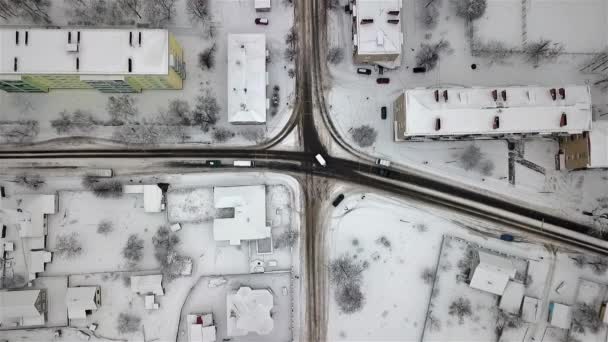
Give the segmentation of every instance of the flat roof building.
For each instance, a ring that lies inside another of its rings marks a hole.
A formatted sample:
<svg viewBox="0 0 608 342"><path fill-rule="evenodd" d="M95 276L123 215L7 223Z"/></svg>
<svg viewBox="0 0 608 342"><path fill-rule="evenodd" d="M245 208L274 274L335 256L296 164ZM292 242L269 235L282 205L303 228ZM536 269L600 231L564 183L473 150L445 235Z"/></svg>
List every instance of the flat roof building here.
<svg viewBox="0 0 608 342"><path fill-rule="evenodd" d="M592 119L590 87L586 86L568 86L555 88L554 87L491 87L424 89L409 89L399 96L393 105L395 140L450 139L501 138L517 135L554 135L579 134L591 129Z"/></svg>
<svg viewBox="0 0 608 342"><path fill-rule="evenodd" d="M402 1L398 0L357 0L353 2L352 17L352 24L354 49L353 50L355 63L372 63L381 65L388 68L394 68L400 65L400 56L402 52L403 37L402 30L401 15Z"/></svg>
<svg viewBox="0 0 608 342"><path fill-rule="evenodd" d="M239 290L227 295L227 336L244 336L251 332L254 332L260 335L266 335L270 333L274 327L274 322L270 314L274 302L272 293L266 289L259 289L253 290L249 287L241 287Z"/></svg>
<svg viewBox="0 0 608 342"><path fill-rule="evenodd" d="M154 275L132 276L130 278L131 288L132 292L142 295L147 295L151 294L158 295L164 295L164 290L162 286L162 274Z"/></svg>
<svg viewBox="0 0 608 342"><path fill-rule="evenodd" d="M84 286L82 287L71 287L67 289L66 298L66 304L68 311L68 318L70 321L75 320L86 320L87 315L97 310L101 304L101 291L99 286Z"/></svg>
<svg viewBox="0 0 608 342"><path fill-rule="evenodd" d="M515 277L516 273L516 269L511 261L506 258L493 254L481 251L477 251L473 263L472 272L472 276L470 280L470 287L487 292L502 296L504 293L509 281Z"/></svg>
<svg viewBox="0 0 608 342"><path fill-rule="evenodd" d="M57 212L57 195L52 195L15 194L9 198L5 197L0 198L0 220L5 224L14 224L19 232L19 237L28 241L30 249L45 249L45 237L47 233L47 215L54 214Z"/></svg>
<svg viewBox="0 0 608 342"><path fill-rule="evenodd" d="M124 194L143 194L144 210L146 212L161 212L164 210L165 206L163 202L163 191L158 185L155 184L151 185L124 185Z"/></svg>
<svg viewBox="0 0 608 342"><path fill-rule="evenodd" d="M229 34L227 39L228 79L228 122L235 124L261 124L266 122L266 115L269 104L267 97L268 78L266 68L266 40L264 34Z"/></svg>
<svg viewBox="0 0 608 342"><path fill-rule="evenodd" d="M536 298L525 296L523 300L522 307L522 313L521 318L526 322L535 323L539 317L540 313L539 306L539 300Z"/></svg>
<svg viewBox="0 0 608 342"><path fill-rule="evenodd" d="M500 299L499 308L506 312L513 314L519 315L521 309L524 296L525 289L524 284L518 282L512 281L508 281L507 285Z"/></svg>
<svg viewBox="0 0 608 342"><path fill-rule="evenodd" d="M47 305L46 290L35 289L35 290L0 291L0 328L30 327L35 326L43 326L46 321Z"/></svg>
<svg viewBox="0 0 608 342"><path fill-rule="evenodd" d="M568 305L553 302L549 304L549 316L548 320L551 325L563 329L570 329L572 318L572 308Z"/></svg>
<svg viewBox="0 0 608 342"><path fill-rule="evenodd" d="M608 121L604 120L592 121L592 127L590 131L579 134L575 134L559 138L560 155L559 168L564 168L568 170L595 168L608 168Z"/></svg>
<svg viewBox="0 0 608 342"><path fill-rule="evenodd" d="M230 208L234 209L234 213L232 217L224 218L215 218L213 224L213 232L215 241L229 241L231 245L239 245L242 240L255 240L267 238L271 236L270 228L266 223L266 194L264 185L256 185L252 186L222 187L214 187L214 205L216 209L223 209Z"/></svg>
<svg viewBox="0 0 608 342"><path fill-rule="evenodd" d="M166 29L141 29L137 28L125 29L93 28L39 28L21 27L0 29L0 89L10 92L46 92L54 88L64 88L80 89L93 88L105 92L139 92L145 89L182 89L182 81L185 77L185 66L182 49L176 40Z"/></svg>

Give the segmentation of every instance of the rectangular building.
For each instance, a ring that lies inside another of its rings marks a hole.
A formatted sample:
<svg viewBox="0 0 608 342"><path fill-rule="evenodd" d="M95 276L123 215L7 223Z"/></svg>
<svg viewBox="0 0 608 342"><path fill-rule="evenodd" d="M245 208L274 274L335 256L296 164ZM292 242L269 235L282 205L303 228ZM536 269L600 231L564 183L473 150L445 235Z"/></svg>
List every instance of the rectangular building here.
<svg viewBox="0 0 608 342"><path fill-rule="evenodd" d="M472 274L469 285L472 288L502 296L504 293L510 279L514 279L516 274L516 270L512 262L506 258L493 254L481 251L475 251L472 268Z"/></svg>
<svg viewBox="0 0 608 342"><path fill-rule="evenodd" d="M402 0L355 0L352 5L352 28L354 49L353 50L355 63L373 63L392 68L399 66L403 40L401 17Z"/></svg>
<svg viewBox="0 0 608 342"><path fill-rule="evenodd" d="M145 89L181 89L186 74L182 49L176 39L165 29L50 28L0 28L0 89L10 92L47 92L51 89L86 89L90 88L109 93L126 93L139 92Z"/></svg>
<svg viewBox="0 0 608 342"><path fill-rule="evenodd" d="M405 90L393 103L394 125L395 140L455 139L504 138L511 136L529 136L538 135L542 136L580 134L591 129L592 115L590 90L588 86L540 87L521 87L493 87L422 89Z"/></svg>
<svg viewBox="0 0 608 342"><path fill-rule="evenodd" d="M570 170L593 168L608 168L608 121L602 120L592 122L592 127L590 131L572 135L560 137L559 142L559 169L564 168Z"/></svg>
<svg viewBox="0 0 608 342"><path fill-rule="evenodd" d="M43 326L46 321L47 305L46 290L35 289L37 290L1 291L0 292L0 328L18 328L39 326Z"/></svg>
<svg viewBox="0 0 608 342"><path fill-rule="evenodd" d="M262 124L266 122L266 115L269 104L267 97L267 91L268 79L266 69L266 43L264 34L229 34L227 39L228 79L228 121L233 124Z"/></svg>

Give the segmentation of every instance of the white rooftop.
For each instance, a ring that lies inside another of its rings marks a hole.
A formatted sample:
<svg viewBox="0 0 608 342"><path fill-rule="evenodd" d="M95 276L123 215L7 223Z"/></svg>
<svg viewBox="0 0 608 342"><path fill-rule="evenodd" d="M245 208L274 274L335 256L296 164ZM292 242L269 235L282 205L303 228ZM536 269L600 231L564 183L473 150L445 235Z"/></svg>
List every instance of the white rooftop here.
<svg viewBox="0 0 608 342"><path fill-rule="evenodd" d="M567 305L562 304L553 302L550 305L549 323L553 326L564 329L570 329L571 321L571 307Z"/></svg>
<svg viewBox="0 0 608 342"><path fill-rule="evenodd" d="M157 295L164 295L164 291L162 287L162 275L157 275L133 276L130 277L131 283L131 291L142 295L152 294Z"/></svg>
<svg viewBox="0 0 608 342"><path fill-rule="evenodd" d="M159 29L115 29L83 28L73 29L63 28L59 29L31 28L5 28L0 30L0 74L73 74L77 72L81 74L99 74L126 75L133 74L160 75L168 73L169 61L169 35L167 30ZM68 46L68 32L71 32L71 42L78 45L77 52L72 52ZM132 58L132 73L128 72L128 58ZM14 71L14 57L18 58L18 72ZM79 71L76 70L76 57L79 57ZM139 45L139 35L141 31L143 44ZM16 44L16 34L19 30L19 44ZM25 42L26 31L28 36L28 42L26 46ZM134 35L130 46L130 32ZM80 32L80 43L78 43L78 32Z"/></svg>
<svg viewBox="0 0 608 342"><path fill-rule="evenodd" d="M30 238L41 239L46 235L45 220L45 214L54 214L57 210L57 206L56 195L44 195L22 194L16 194L9 198L0 198L0 218L4 219L6 223L15 224L19 232L20 238ZM36 244L31 248L44 248L44 244Z"/></svg>
<svg viewBox="0 0 608 342"><path fill-rule="evenodd" d="M608 168L608 121L604 120L599 121L594 121L593 126L589 134L589 163L588 167L593 168Z"/></svg>
<svg viewBox="0 0 608 342"><path fill-rule="evenodd" d="M479 251L479 263L475 269L470 283L470 287L502 296L509 280L515 277L516 270L512 263L507 259L496 255L481 251Z"/></svg>
<svg viewBox="0 0 608 342"><path fill-rule="evenodd" d="M568 86L564 87L566 97L562 100L558 94L553 101L550 92L550 87L499 87L477 88L439 88L439 102L435 97L435 89L411 89L405 91L405 136L430 136L451 135L536 133L545 134L564 132L574 134L590 130L592 118L590 90L588 86ZM566 113L567 125L560 127L562 113ZM493 89L498 91L498 101L494 101L492 94ZM493 128L495 117L499 117L499 127ZM444 101L443 90L448 91L448 101ZM501 94L504 89L508 99L503 101ZM436 130L436 119L440 119L440 129Z"/></svg>
<svg viewBox="0 0 608 342"><path fill-rule="evenodd" d="M355 42L358 54L401 54L403 40L401 30L402 26L401 19L401 12L397 15L389 15L388 11L401 11L402 4L402 0L357 0L354 8L356 17L356 28L357 34ZM373 23L362 24L361 19L373 19ZM400 20L398 24L387 23L389 19L396 19Z"/></svg>
<svg viewBox="0 0 608 342"><path fill-rule="evenodd" d="M254 7L257 9L267 9L271 8L271 0L254 0Z"/></svg>
<svg viewBox="0 0 608 342"><path fill-rule="evenodd" d="M239 245L241 240L255 240L270 237L270 227L266 225L266 194L264 185L253 185L253 186L219 187L214 187L214 207L218 209L221 208L234 208L234 218L226 218L214 219L213 227L214 237L215 241L230 241L230 245Z"/></svg>
<svg viewBox="0 0 608 342"><path fill-rule="evenodd" d="M39 273L44 272L45 264L52 261L52 253L48 251L41 251L39 250L35 251L26 251L27 264L29 276L29 280L32 280L36 278L36 274Z"/></svg>
<svg viewBox="0 0 608 342"><path fill-rule="evenodd" d="M124 185L124 193L129 194L143 194L144 206L144 212L160 212L164 210L162 201L163 197L162 189L158 185L152 184L154 185Z"/></svg>
<svg viewBox="0 0 608 342"><path fill-rule="evenodd" d="M525 288L523 284L518 282L510 281L509 280L503 294L500 299L499 307L504 311L513 314L519 314L522 305L522 301L524 296Z"/></svg>
<svg viewBox="0 0 608 342"><path fill-rule="evenodd" d="M245 336L250 332L254 332L260 335L265 335L270 333L274 326L274 321L270 315L270 311L273 306L273 295L266 289L253 290L248 287L241 287L238 291L227 295L227 336Z"/></svg>
<svg viewBox="0 0 608 342"><path fill-rule="evenodd" d="M522 318L524 321L533 323L537 320L540 313L539 306L539 300L535 298L525 296L523 300L522 309Z"/></svg>
<svg viewBox="0 0 608 342"><path fill-rule="evenodd" d="M44 325L45 321L43 308L47 303L37 303L38 299L41 294L41 290L21 290L19 291L0 291L0 325L9 325L13 323L16 323L23 326L29 326Z"/></svg>
<svg viewBox="0 0 608 342"><path fill-rule="evenodd" d="M71 320L81 320L86 319L86 310L94 311L98 309L96 302L96 294L99 288L91 285L86 287L72 287L67 289L66 298L66 303L68 311L68 318Z"/></svg>
<svg viewBox="0 0 608 342"><path fill-rule="evenodd" d="M228 98L228 119L230 123L262 123L266 122L266 116L267 104L266 91L267 83L265 34L229 34L227 46L228 64L228 86L227 90Z"/></svg>

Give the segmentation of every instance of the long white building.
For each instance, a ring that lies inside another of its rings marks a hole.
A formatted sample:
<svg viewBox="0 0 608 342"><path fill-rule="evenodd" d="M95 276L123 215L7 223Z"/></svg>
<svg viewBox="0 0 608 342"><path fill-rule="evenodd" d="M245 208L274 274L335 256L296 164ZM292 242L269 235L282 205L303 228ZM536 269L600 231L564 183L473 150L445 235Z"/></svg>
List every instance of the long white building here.
<svg viewBox="0 0 608 342"><path fill-rule="evenodd" d="M550 135L579 134L590 130L592 122L591 99L589 86L577 86L547 87L529 86L527 87L485 87L463 88L419 89L405 90L395 101L393 105L395 140L438 139L499 138L514 135Z"/></svg>

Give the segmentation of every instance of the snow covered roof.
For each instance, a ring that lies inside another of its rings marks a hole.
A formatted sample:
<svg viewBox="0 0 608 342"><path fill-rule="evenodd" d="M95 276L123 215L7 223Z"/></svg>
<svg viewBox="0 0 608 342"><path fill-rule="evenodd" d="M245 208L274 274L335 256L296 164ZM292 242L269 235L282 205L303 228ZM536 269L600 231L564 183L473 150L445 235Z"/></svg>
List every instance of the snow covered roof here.
<svg viewBox="0 0 608 342"><path fill-rule="evenodd" d="M163 195L162 190L159 186L154 184L155 185L125 185L124 189L124 193L129 194L143 194L144 204L144 212L160 212L164 209L162 203Z"/></svg>
<svg viewBox="0 0 608 342"><path fill-rule="evenodd" d="M19 291L0 291L0 325L4 326L16 323L23 326L45 325L45 317L46 299L41 290L21 290Z"/></svg>
<svg viewBox="0 0 608 342"><path fill-rule="evenodd" d="M266 194L264 185L253 185L253 186L219 187L214 187L214 205L216 209L225 208L234 208L234 218L216 218L213 223L214 239L217 241L230 241L230 245L239 245L241 240L255 240L270 237L270 228L266 224Z"/></svg>
<svg viewBox="0 0 608 342"><path fill-rule="evenodd" d="M478 251L479 263L475 269L473 276L470 282L470 287L502 296L510 279L515 277L516 270L512 263L507 259L496 255L481 251Z"/></svg>
<svg viewBox="0 0 608 342"><path fill-rule="evenodd" d="M590 90L588 86L568 86L563 88L565 92L565 100L558 93L554 101L548 87L515 87L457 88L439 89L438 98L434 89L411 89L405 91L405 127L404 136L432 136L451 135L541 133L539 134L562 133L575 134L590 130L592 118ZM566 115L567 123L563 125L562 114ZM494 101L493 90L497 90L497 100ZM495 129L495 119L498 118L498 124ZM447 102L443 95L447 91ZM437 130L437 119L441 121ZM502 98L505 91L506 101Z"/></svg>
<svg viewBox="0 0 608 342"><path fill-rule="evenodd" d="M159 75L167 75L169 68L169 34L167 30L161 29L134 29L62 28L27 28L5 28L0 30L0 74L97 74L130 75L134 74ZM129 57L132 61L132 73L128 71ZM14 70L15 58L17 58L17 71ZM19 42L17 43L16 33L19 32ZM78 71L76 65L77 56L79 63ZM141 33L141 44L138 43Z"/></svg>
<svg viewBox="0 0 608 342"><path fill-rule="evenodd" d="M538 299L526 296L523 300L522 309L522 319L527 322L532 322L530 323L536 322L540 313L539 308L539 301Z"/></svg>
<svg viewBox="0 0 608 342"><path fill-rule="evenodd" d="M401 17L402 0L357 0L353 13L356 17L356 34L355 43L357 47L357 52L360 55L373 54L401 54L403 41L401 29L402 28ZM398 15L389 15L388 11L399 11ZM388 19L400 21L397 23L389 23ZM365 19L373 19L373 22L368 21L361 23Z"/></svg>
<svg viewBox="0 0 608 342"><path fill-rule="evenodd" d="M267 104L266 91L267 83L265 34L228 34L228 90L228 119L230 123L262 123L266 122L266 116Z"/></svg>
<svg viewBox="0 0 608 342"><path fill-rule="evenodd" d="M588 167L593 168L604 168L608 167L608 121L604 120L594 121L593 126L589 134L589 163Z"/></svg>
<svg viewBox="0 0 608 342"><path fill-rule="evenodd" d="M270 334L274 326L274 321L270 315L270 311L273 306L273 297L269 290L265 289L252 290L250 287L242 287L237 291L227 295L227 336L246 336L250 331L262 335Z"/></svg>
<svg viewBox="0 0 608 342"><path fill-rule="evenodd" d="M571 321L571 307L563 304L552 302L549 306L549 323L553 326L564 329L570 329Z"/></svg>
<svg viewBox="0 0 608 342"><path fill-rule="evenodd" d="M28 264L29 280L35 279L37 273L44 272L45 264L51 262L52 258L52 253L47 251L33 251L25 251L28 259Z"/></svg>
<svg viewBox="0 0 608 342"><path fill-rule="evenodd" d="M57 210L57 204L56 195L43 195L21 194L17 194L9 198L0 198L0 212L10 222L16 224L21 238L41 238L46 235L45 222L45 214L54 214ZM37 248L44 248L44 246L33 246Z"/></svg>
<svg viewBox="0 0 608 342"><path fill-rule="evenodd" d="M86 319L86 310L90 310L93 311L98 309L96 299L96 295L100 287L90 286L86 287L71 287L67 289L66 296L66 304L68 312L68 318L71 320L79 320Z"/></svg>
<svg viewBox="0 0 608 342"><path fill-rule="evenodd" d="M525 288L523 284L518 282L509 281L500 300L499 306L503 311L514 314L519 314L521 308L524 295Z"/></svg>
<svg viewBox="0 0 608 342"><path fill-rule="evenodd" d="M271 0L254 0L255 9L267 9L271 8Z"/></svg>
<svg viewBox="0 0 608 342"><path fill-rule="evenodd" d="M151 294L160 295L164 295L164 291L162 287L162 275L157 275L133 276L130 277L131 283L131 291L142 295Z"/></svg>

